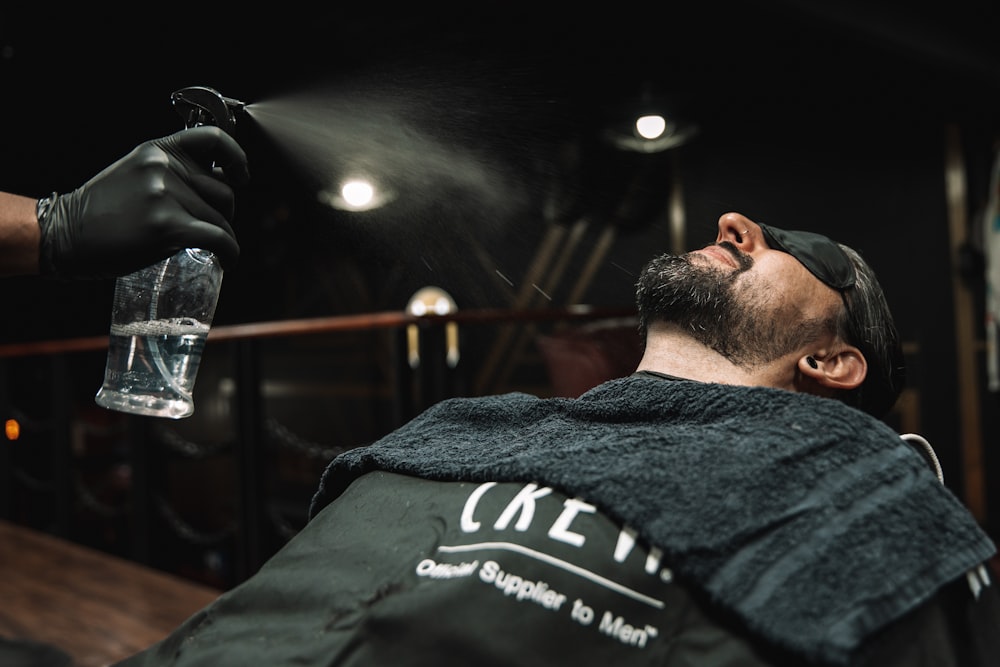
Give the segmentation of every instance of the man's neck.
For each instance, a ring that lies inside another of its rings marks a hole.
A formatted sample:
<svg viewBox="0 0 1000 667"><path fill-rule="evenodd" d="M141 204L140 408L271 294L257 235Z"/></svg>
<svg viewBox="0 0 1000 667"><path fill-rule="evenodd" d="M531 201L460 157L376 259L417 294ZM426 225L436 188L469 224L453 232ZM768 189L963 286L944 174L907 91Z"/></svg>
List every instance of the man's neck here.
<svg viewBox="0 0 1000 667"><path fill-rule="evenodd" d="M738 366L714 350L697 341L676 327L658 325L648 334L645 350L636 370L647 370L701 382L748 386L767 386L795 390L794 360L784 358L778 361L749 368Z"/></svg>

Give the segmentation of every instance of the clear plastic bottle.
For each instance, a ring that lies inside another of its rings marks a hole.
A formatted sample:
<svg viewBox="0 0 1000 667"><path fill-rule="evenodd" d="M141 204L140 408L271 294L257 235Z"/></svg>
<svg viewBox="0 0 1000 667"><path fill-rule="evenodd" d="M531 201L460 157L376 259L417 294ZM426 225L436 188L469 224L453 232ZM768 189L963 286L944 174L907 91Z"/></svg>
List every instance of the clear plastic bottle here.
<svg viewBox="0 0 1000 667"><path fill-rule="evenodd" d="M189 416L194 412L193 390L205 343L213 320L221 286L223 270L216 256L209 251L190 248L162 261L116 280L111 319L109 346L104 382L95 398L96 404L109 409L136 414L177 419Z"/></svg>

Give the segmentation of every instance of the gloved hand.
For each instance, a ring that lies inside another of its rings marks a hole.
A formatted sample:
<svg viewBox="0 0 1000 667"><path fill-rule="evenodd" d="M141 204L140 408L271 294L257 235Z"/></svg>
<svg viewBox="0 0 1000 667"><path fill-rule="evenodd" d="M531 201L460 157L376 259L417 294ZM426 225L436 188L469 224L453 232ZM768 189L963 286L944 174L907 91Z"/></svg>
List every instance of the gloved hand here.
<svg viewBox="0 0 1000 667"><path fill-rule="evenodd" d="M144 143L69 194L55 194L39 201L40 249L40 274L64 278L97 278L124 275L154 263L190 246L214 251L224 268L234 266L239 254L239 246L230 223L235 213L235 195L230 183L243 186L249 179L245 152L231 136L216 126L198 126Z"/></svg>

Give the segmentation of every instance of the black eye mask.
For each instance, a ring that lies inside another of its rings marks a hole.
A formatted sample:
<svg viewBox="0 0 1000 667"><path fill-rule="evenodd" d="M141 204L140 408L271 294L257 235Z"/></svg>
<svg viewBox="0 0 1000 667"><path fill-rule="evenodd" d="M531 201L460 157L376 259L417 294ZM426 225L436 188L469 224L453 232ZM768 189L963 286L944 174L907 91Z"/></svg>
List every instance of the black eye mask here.
<svg viewBox="0 0 1000 667"><path fill-rule="evenodd" d="M815 276L825 284L839 292L855 285L855 270L850 260L840 247L832 240L820 234L802 231L787 231L757 223L767 243L771 248L785 252L793 256Z"/></svg>

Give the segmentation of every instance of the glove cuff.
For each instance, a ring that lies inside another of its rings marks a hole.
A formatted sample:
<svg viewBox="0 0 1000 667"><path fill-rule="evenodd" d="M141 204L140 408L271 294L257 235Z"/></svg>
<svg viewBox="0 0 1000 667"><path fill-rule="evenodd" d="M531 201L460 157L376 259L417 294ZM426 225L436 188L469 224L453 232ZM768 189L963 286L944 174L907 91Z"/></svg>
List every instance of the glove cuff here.
<svg viewBox="0 0 1000 667"><path fill-rule="evenodd" d="M51 222L50 215L59 196L55 191L51 194L38 200L36 207L36 215L40 229L39 260L39 273L44 276L55 276L57 272L55 265L54 255L58 244L53 238L54 231Z"/></svg>

